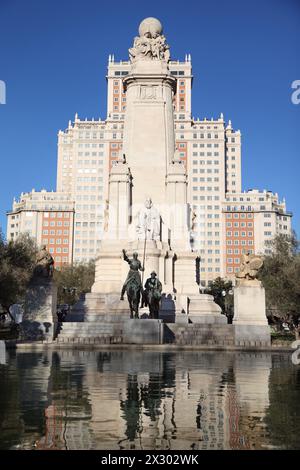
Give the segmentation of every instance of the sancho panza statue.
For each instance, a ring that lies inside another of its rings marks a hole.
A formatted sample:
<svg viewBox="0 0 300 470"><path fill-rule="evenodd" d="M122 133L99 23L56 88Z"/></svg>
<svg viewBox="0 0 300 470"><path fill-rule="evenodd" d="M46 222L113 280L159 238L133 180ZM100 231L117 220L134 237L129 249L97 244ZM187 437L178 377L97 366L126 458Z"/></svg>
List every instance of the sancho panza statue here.
<svg viewBox="0 0 300 470"><path fill-rule="evenodd" d="M144 295L145 299L145 303L149 308L150 318L154 319L158 319L160 302L161 298L162 289L162 285L157 276L156 271L151 271L151 277L146 280L145 287Z"/></svg>
<svg viewBox="0 0 300 470"><path fill-rule="evenodd" d="M44 244L38 252L36 258L36 264L34 270L34 276L38 276L43 277L50 278L53 276L54 264L54 260L50 253L49 253L46 248L46 244L45 246Z"/></svg>

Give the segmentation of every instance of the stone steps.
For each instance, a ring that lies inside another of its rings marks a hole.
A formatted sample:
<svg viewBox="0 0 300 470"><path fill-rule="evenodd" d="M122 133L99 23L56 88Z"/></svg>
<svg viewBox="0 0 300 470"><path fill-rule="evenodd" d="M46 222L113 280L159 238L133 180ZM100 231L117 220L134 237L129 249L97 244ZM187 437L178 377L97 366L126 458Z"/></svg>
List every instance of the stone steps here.
<svg viewBox="0 0 300 470"><path fill-rule="evenodd" d="M165 333L165 342L181 345L202 346L234 346L235 342L234 333L234 329L232 325L218 324L187 324L183 325L175 324L171 324L167 325L168 330Z"/></svg>
<svg viewBox="0 0 300 470"><path fill-rule="evenodd" d="M103 344L161 344L163 326L162 322L158 320L128 319L121 321L114 321L115 319L110 316L110 321L86 322L65 322L59 325L59 329L56 339L56 343Z"/></svg>

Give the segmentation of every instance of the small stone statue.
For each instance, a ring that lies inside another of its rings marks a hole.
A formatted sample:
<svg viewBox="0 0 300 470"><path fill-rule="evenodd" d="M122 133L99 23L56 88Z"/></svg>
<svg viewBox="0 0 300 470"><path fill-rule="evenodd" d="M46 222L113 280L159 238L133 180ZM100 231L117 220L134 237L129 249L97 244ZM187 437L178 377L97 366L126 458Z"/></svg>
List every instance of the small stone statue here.
<svg viewBox="0 0 300 470"><path fill-rule="evenodd" d="M159 311L159 303L161 299L162 285L157 276L156 271L151 272L151 277L146 280L144 294L144 298L145 306L149 306L150 318L154 319L158 319Z"/></svg>
<svg viewBox="0 0 300 470"><path fill-rule="evenodd" d="M130 317L133 318L133 313L135 314L135 318L138 318L138 312L140 297L142 290L142 283L139 271L144 271L144 268L138 258L138 253L134 252L133 254L133 258L129 259L127 255L125 250L123 248L123 259L129 264L130 268L125 282L122 288L120 300L124 300L124 295L126 291L130 308Z"/></svg>
<svg viewBox="0 0 300 470"><path fill-rule="evenodd" d="M247 253L242 255L240 269L238 273L236 273L236 278L239 280L248 280L252 281L256 280L258 272L262 268L263 264L263 258L259 256L247 252Z"/></svg>
<svg viewBox="0 0 300 470"><path fill-rule="evenodd" d="M46 245L43 245L39 252L37 253L36 260L36 265L34 269L34 276L40 277L51 278L52 278L54 269L54 260L50 253L46 250Z"/></svg>
<svg viewBox="0 0 300 470"><path fill-rule="evenodd" d="M155 240L160 240L160 215L157 209L153 205L152 201L150 197L148 197L145 202L145 208L141 209L138 215L138 221L136 226L136 230L138 235L138 239Z"/></svg>

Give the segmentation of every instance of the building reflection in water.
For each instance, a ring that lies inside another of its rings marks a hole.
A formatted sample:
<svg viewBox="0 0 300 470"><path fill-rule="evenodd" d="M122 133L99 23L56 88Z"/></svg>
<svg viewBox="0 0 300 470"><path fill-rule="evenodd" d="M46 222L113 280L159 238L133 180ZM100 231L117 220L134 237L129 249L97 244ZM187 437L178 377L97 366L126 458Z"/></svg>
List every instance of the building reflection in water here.
<svg viewBox="0 0 300 470"><path fill-rule="evenodd" d="M1 379L5 374L7 379L1 392L1 415L0 448L79 449L248 449L273 448L272 437L276 433L270 400L271 378L274 357L267 353L239 353L193 352L162 353L150 351L116 351L106 352L61 350L56 352L10 354L7 364L0 369ZM284 369L287 378L295 373L289 366ZM17 432L6 435L7 428ZM275 445L280 446L280 438ZM296 380L295 388L300 384ZM278 371L275 377L278 382Z"/></svg>

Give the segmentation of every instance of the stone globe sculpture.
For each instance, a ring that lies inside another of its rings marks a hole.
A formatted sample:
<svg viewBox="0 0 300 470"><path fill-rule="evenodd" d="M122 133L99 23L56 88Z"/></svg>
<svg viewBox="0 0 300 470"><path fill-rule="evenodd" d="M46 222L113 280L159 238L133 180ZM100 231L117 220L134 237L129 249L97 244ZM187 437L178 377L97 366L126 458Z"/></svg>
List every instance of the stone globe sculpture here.
<svg viewBox="0 0 300 470"><path fill-rule="evenodd" d="M141 37L147 35L147 32L152 37L157 37L155 36L161 35L163 30L161 22L157 19L152 17L148 17L141 22L139 26L139 33Z"/></svg>

